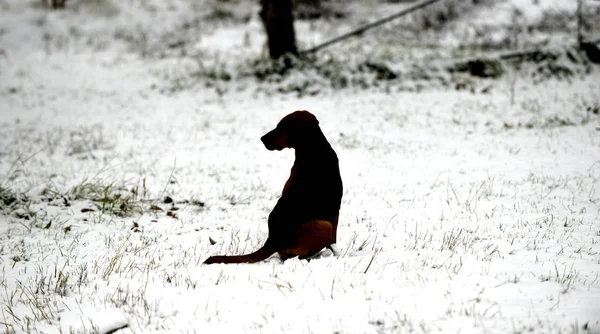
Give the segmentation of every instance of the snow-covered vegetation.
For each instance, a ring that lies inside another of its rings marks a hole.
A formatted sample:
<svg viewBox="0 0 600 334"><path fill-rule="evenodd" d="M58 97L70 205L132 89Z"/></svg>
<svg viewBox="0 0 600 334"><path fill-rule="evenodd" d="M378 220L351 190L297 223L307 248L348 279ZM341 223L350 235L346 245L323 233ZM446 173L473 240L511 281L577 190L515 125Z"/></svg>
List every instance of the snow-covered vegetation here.
<svg viewBox="0 0 600 334"><path fill-rule="evenodd" d="M327 332L599 333L600 325L600 68L576 48L575 0L447 1L304 58L271 63L266 57L265 37L257 14L259 1L125 0L68 0L64 9L52 10L33 0L0 0L0 327L3 333ZM212 254L242 254L259 248L267 237L266 217L277 200L293 162L293 151L268 152L258 139L288 113L299 108L313 112L340 159L344 190L338 235L339 258L326 251L310 262L293 259L280 264L276 256L255 265L201 265ZM312 20L296 20L298 46L302 50L408 5L405 1L329 1ZM592 0L584 0L585 38L598 38L600 6Z"/></svg>

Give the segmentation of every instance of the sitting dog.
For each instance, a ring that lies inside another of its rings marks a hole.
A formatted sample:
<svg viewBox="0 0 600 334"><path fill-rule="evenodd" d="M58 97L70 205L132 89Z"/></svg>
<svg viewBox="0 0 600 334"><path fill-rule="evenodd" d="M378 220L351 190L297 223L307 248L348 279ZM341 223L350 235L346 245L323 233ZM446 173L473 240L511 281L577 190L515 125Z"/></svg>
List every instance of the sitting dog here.
<svg viewBox="0 0 600 334"><path fill-rule="evenodd" d="M310 258L326 247L330 248L335 255L340 255L335 245L339 213L343 189L337 156L322 132L314 115L307 111L296 111L284 117L273 130L264 135L261 139L267 149L280 151L285 148L295 148L295 161L288 180L285 184L280 198L268 218L269 234L264 246L253 253L239 256L211 256L203 263L207 264L220 263L253 263L265 260L273 254L277 252L282 261L297 256L302 259Z"/></svg>

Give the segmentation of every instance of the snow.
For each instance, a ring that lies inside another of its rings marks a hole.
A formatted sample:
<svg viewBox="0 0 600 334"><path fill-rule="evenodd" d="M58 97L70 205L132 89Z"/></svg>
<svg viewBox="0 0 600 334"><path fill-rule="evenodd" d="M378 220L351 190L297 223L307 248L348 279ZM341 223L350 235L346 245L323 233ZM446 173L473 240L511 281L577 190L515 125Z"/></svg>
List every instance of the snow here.
<svg viewBox="0 0 600 334"><path fill-rule="evenodd" d="M138 1L106 2L115 12L88 18L84 1L75 2L77 11L48 12L26 1L0 0L0 175L0 186L23 200L0 213L0 322L7 333L313 332L358 332L531 333L600 332L600 208L600 119L587 108L600 105L599 69L565 80L534 81L518 72L488 83L489 93L437 88L416 92L376 89L322 90L318 95L301 97L258 90L258 83L248 79L224 93L200 82L171 91L164 89L177 79L188 80L189 71L200 67L194 58L175 55L150 56L113 36L147 31L148 43L140 48L155 51L174 26L193 21L193 5L185 1L149 2L140 10ZM292 151L268 152L258 139L290 111L306 108L315 114L340 160L344 191L338 234L339 258L327 251L309 262L293 259L281 263L276 256L255 265L201 265L210 254L242 254L260 248L267 235L266 217L275 204L293 161ZM193 46L205 63L215 56L243 61L260 56L263 40L256 20L224 26L209 25ZM62 30L52 30L53 42L46 48L42 32L63 22ZM81 28L80 38L68 30L73 26ZM165 203L164 196L171 197L176 203ZM47 25L35 24L43 17Z"/></svg>
<svg viewBox="0 0 600 334"><path fill-rule="evenodd" d="M61 330L65 332L92 332L102 334L114 333L117 329L125 328L128 324L128 320L125 313L119 309L113 308L98 310L92 308L83 310L62 312L59 316Z"/></svg>

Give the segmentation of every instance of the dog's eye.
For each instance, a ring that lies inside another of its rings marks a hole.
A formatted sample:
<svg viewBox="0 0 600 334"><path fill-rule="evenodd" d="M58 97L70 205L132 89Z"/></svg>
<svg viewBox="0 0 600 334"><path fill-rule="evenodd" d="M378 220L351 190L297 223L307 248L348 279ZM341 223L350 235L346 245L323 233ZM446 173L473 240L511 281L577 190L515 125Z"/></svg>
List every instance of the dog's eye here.
<svg viewBox="0 0 600 334"><path fill-rule="evenodd" d="M278 136L286 132L286 129L290 129L289 128L286 123L280 123L275 130Z"/></svg>

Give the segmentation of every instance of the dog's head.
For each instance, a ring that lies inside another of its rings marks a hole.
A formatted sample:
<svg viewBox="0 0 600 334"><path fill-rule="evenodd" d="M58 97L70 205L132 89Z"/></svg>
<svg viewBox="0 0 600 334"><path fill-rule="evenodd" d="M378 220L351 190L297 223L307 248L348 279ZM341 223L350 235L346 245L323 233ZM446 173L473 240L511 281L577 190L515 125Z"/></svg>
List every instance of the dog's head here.
<svg viewBox="0 0 600 334"><path fill-rule="evenodd" d="M305 139L313 133L318 127L319 123L315 116L306 110L296 111L284 117L278 124L276 128L264 135L261 139L265 146L269 150L281 150L285 148L295 148L303 143Z"/></svg>

